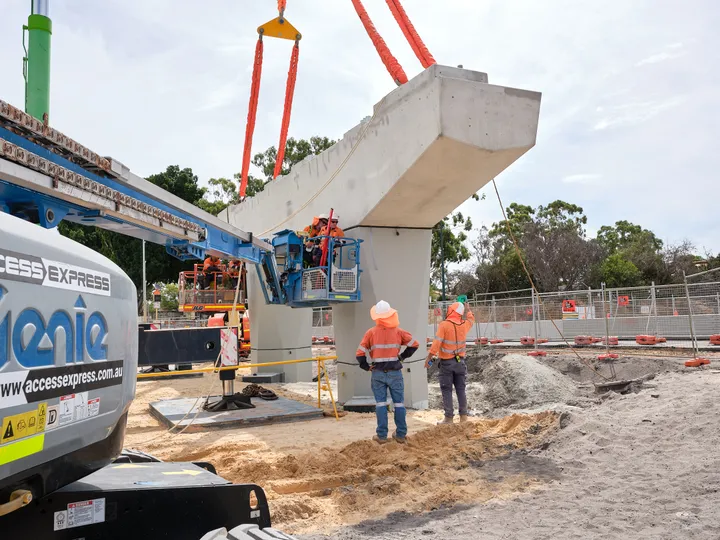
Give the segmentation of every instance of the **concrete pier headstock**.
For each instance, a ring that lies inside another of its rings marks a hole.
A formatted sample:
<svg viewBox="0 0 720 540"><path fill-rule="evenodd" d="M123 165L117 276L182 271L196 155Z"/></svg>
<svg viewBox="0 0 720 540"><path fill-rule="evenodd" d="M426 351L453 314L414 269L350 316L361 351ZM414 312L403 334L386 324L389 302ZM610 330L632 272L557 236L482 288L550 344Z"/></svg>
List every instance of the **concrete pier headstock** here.
<svg viewBox="0 0 720 540"><path fill-rule="evenodd" d="M487 74L444 66L434 65L386 96L374 108L373 115L354 127L333 147L294 166L291 173L267 185L262 193L224 211L219 217L258 236L269 237L274 232L287 228L300 230L311 222L313 217L334 208L347 235L365 240L361 250L363 302L333 307L333 319L339 361L354 364L355 350L363 334L372 324L368 309L383 298L399 311L401 326L412 333L422 344L412 361L425 357L431 228L535 145L541 97L540 93L487 84ZM311 310L265 305L255 281L250 282L250 304L253 347L261 350L254 356L259 362L301 357L310 351ZM338 364L339 398L344 402L354 397L371 395L368 375L354 365ZM419 361L406 363L406 406L421 408L427 405L426 373ZM309 380L309 368L286 373L287 380Z"/></svg>

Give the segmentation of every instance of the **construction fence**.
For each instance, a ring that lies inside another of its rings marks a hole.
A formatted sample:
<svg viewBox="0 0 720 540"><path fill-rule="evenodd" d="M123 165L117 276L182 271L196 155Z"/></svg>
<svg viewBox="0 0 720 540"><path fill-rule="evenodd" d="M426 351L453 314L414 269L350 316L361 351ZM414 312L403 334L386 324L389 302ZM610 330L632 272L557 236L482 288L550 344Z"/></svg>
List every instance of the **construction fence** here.
<svg viewBox="0 0 720 540"><path fill-rule="evenodd" d="M552 342L573 341L576 336L616 337L620 340L634 341L637 335L652 335L672 340L691 340L690 318L696 339L707 340L712 334L720 334L720 282L695 283L672 285L569 291L533 294L530 289L493 294L484 294L467 301L475 316L476 324L467 337L471 340L483 337L517 343L525 336ZM317 308L313 310L312 336L320 339L328 337L334 340L333 313L331 308ZM429 304L427 337L433 337L451 302L438 302ZM156 328L185 328L205 326L208 320L179 317L153 322Z"/></svg>
<svg viewBox="0 0 720 540"><path fill-rule="evenodd" d="M648 286L641 287L534 293L530 290L510 292L502 297L487 295L467 301L477 320L469 339L484 337L518 342L524 336L558 342L564 339L571 341L577 336L616 337L621 340L634 340L639 335L652 335L672 340L691 340L691 318L695 338L707 340L711 335L720 333L720 282L682 285ZM430 304L428 319L428 336L432 336L451 302Z"/></svg>

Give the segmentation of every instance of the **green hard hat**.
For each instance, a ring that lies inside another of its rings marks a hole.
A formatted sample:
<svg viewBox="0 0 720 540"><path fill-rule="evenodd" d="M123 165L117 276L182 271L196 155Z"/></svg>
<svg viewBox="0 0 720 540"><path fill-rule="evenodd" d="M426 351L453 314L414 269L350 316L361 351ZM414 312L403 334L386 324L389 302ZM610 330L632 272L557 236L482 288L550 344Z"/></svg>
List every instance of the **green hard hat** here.
<svg viewBox="0 0 720 540"><path fill-rule="evenodd" d="M457 301L462 303L466 303L468 299L467 296L468 295L461 295L457 297Z"/></svg>

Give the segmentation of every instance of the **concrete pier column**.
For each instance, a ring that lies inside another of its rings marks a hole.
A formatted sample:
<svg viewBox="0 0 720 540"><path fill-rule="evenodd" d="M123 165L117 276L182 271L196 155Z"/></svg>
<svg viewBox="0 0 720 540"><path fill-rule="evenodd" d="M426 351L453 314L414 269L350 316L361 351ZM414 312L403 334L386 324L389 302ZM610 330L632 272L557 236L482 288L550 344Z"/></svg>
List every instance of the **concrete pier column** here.
<svg viewBox="0 0 720 540"><path fill-rule="evenodd" d="M312 317L312 309L292 309L282 305L268 305L265 301L256 271L253 269L247 273L248 280L252 353L250 357L252 363L263 363L312 357L311 341ZM285 382L312 381L312 363L301 363L282 366L270 366L266 368L254 368L254 372L262 374L269 373L284 373Z"/></svg>
<svg viewBox="0 0 720 540"><path fill-rule="evenodd" d="M405 406L420 409L428 407L428 388L426 371L421 360L426 356L426 344L431 230L382 227L357 227L348 232L349 236L365 240L361 245L361 280L362 302L333 306L333 319L338 360L354 365L338 364L338 400L343 403L355 397L372 396L369 373L362 370L356 364L355 356L356 350L365 332L375 324L370 317L370 308L380 300L385 300L398 311L400 326L412 334L420 343L420 348L406 364L403 373L405 381Z"/></svg>

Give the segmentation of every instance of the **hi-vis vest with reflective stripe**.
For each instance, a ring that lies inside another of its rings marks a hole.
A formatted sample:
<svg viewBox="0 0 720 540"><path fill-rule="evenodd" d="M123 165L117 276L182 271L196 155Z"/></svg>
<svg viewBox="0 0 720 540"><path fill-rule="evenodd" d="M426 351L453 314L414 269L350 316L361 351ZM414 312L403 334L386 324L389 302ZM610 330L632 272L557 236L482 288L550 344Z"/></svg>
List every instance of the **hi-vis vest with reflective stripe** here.
<svg viewBox="0 0 720 540"><path fill-rule="evenodd" d="M466 321L456 324L448 320L444 320L439 324L436 336L430 349L429 353L442 359L453 359L456 354L460 357L464 357L466 353L466 337L473 325L474 319L469 317Z"/></svg>
<svg viewBox="0 0 720 540"><path fill-rule="evenodd" d="M403 346L419 347L419 343L413 337L410 333L398 327L394 328L388 328L380 326L375 326L366 332L356 352L356 356L364 356L368 357L368 362L373 363L393 362L397 360Z"/></svg>

